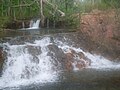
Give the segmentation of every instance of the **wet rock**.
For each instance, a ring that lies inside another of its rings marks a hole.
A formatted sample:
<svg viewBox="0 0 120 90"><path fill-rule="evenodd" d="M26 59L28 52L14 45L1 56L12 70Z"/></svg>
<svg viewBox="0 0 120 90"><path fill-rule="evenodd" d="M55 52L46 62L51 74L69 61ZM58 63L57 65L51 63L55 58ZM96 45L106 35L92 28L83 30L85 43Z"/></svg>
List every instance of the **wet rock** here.
<svg viewBox="0 0 120 90"><path fill-rule="evenodd" d="M2 39L4 40L2 41L7 42L11 45L19 45L27 43L25 42L34 43L35 40L41 40L43 38L41 36L37 36L33 35L35 36L29 35L25 35L27 36L17 36L13 38L14 37L6 37ZM27 33L27 32L26 31L26 33Z"/></svg>
<svg viewBox="0 0 120 90"><path fill-rule="evenodd" d="M39 72L39 71L38 67L33 67L35 66L29 67L31 66L25 66L25 67L21 75L21 78L26 79L30 79L32 77L36 76Z"/></svg>
<svg viewBox="0 0 120 90"><path fill-rule="evenodd" d="M3 52L2 47L0 47L0 77L1 75L2 69L4 61Z"/></svg>
<svg viewBox="0 0 120 90"><path fill-rule="evenodd" d="M61 64L61 68L59 67L59 69L66 69L65 68L65 60L66 58L64 52L63 53L62 49L58 48L59 47L53 44L50 45L48 45L49 52L48 55L49 56L53 59L52 62L55 66L58 66L60 64Z"/></svg>
<svg viewBox="0 0 120 90"><path fill-rule="evenodd" d="M85 54L81 52L79 53L78 54L81 61L84 61L85 65L86 66L90 66L91 62L91 60L84 55Z"/></svg>
<svg viewBox="0 0 120 90"><path fill-rule="evenodd" d="M69 71L73 69L77 69L75 68L79 69L77 70L90 66L91 62L91 60L86 57L82 52L78 53L73 50L71 50L67 52L66 55L66 62L67 60L66 65L68 71L69 69Z"/></svg>
<svg viewBox="0 0 120 90"><path fill-rule="evenodd" d="M27 50L31 55L35 56L36 55L40 55L41 53L41 47L39 46L34 46L28 45L24 48L27 48Z"/></svg>
<svg viewBox="0 0 120 90"><path fill-rule="evenodd" d="M73 69L73 68L72 64L74 59L73 60L74 55L71 53L66 53L66 62L65 62L67 70L70 71L74 70Z"/></svg>
<svg viewBox="0 0 120 90"><path fill-rule="evenodd" d="M37 56L33 56L32 61L33 62L37 64L39 63L39 58Z"/></svg>
<svg viewBox="0 0 120 90"><path fill-rule="evenodd" d="M37 56L41 54L42 53L41 48L40 46L34 46L28 45L25 47L30 55L32 55L33 59L32 57L31 61L38 64L39 62L39 60Z"/></svg>
<svg viewBox="0 0 120 90"><path fill-rule="evenodd" d="M79 53L72 49L68 50L65 54L62 49L58 48L57 46L52 44L53 45L49 45L48 47L50 51L49 52L48 54L51 58L52 56L53 61L51 62L55 63L53 64L57 66L59 62L62 66L62 69L69 71L73 71L76 67L79 71L79 69L85 68L89 66L90 66L91 62L91 60L87 58L84 54L85 53L79 52Z"/></svg>

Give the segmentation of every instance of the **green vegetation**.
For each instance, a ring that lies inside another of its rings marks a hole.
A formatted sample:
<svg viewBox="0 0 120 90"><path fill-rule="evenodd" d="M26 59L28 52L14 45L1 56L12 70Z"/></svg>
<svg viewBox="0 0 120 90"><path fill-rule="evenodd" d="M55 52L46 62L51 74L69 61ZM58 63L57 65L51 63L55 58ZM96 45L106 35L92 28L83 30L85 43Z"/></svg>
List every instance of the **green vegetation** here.
<svg viewBox="0 0 120 90"><path fill-rule="evenodd" d="M0 16L0 28L1 30L3 27L3 30L6 24L7 23L10 21L10 18L6 16L2 16L1 18Z"/></svg>
<svg viewBox="0 0 120 90"><path fill-rule="evenodd" d="M46 18L50 21L57 22L55 23L63 21L65 23L66 27L70 27L75 28L73 27L78 27L80 16L74 14L83 13L84 13L92 11L94 9L102 10L111 9L115 9L120 8L120 0L42 0L42 4L41 5L41 0L1 0L0 3L0 22L1 26L0 27L3 27L7 20L8 22L10 20L29 19L38 17L46 19ZM64 15L66 16L61 17L61 12L66 14ZM5 19L9 18L8 20ZM2 21L3 19L3 23Z"/></svg>
<svg viewBox="0 0 120 90"><path fill-rule="evenodd" d="M120 1L120 0L83 0L84 1L80 3L77 3L78 7L80 8L81 12L89 12L95 9L102 10L115 9L116 9L120 8L120 3L119 5ZM82 1L82 0L78 0L78 1Z"/></svg>

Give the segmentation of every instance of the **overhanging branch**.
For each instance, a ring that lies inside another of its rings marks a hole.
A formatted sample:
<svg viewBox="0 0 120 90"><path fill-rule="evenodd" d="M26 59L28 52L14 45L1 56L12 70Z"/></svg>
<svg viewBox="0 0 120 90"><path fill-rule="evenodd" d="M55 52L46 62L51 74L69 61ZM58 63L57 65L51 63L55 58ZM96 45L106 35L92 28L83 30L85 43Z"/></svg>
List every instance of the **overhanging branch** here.
<svg viewBox="0 0 120 90"><path fill-rule="evenodd" d="M57 11L62 15L60 16L65 16L65 13L63 11L59 10L57 6L51 3L47 0L43 0L43 2L46 4L50 4L48 5L52 6L52 8L56 11Z"/></svg>

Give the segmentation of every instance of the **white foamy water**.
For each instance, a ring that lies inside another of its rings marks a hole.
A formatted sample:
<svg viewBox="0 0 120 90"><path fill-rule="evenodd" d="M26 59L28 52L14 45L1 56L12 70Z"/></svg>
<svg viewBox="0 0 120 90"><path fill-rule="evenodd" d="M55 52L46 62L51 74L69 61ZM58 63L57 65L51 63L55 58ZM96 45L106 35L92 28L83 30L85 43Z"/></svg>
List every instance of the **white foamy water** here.
<svg viewBox="0 0 120 90"><path fill-rule="evenodd" d="M7 87L14 87L21 85L25 85L33 83L39 83L56 82L54 81L58 80L58 72L52 69L54 66L51 62L51 57L46 55L48 52L47 45L51 44L50 41L50 39L46 37L41 40L35 41L34 44L27 43L24 45L12 45L6 44L9 49L9 50L5 51L7 52L7 59L5 63L3 73L1 78L0 79L0 88ZM31 46L37 47L41 47L41 51L37 51L40 52L42 53L35 56L29 53L27 47L33 47ZM34 59L32 58L37 57L37 62L33 61Z"/></svg>
<svg viewBox="0 0 120 90"><path fill-rule="evenodd" d="M81 52L84 53L84 54L87 58L91 60L91 65L88 67L85 68L91 68L105 70L116 69L120 69L120 63L113 62L101 56L94 54L92 54L88 52L83 51L81 48L77 48L72 46L73 45L69 45L65 42L60 41L56 39L55 42L57 43L58 47L62 49L65 53L71 51L69 50L73 50L77 52L77 53ZM74 67L74 70L80 70L78 68ZM73 64L74 66L74 63Z"/></svg>
<svg viewBox="0 0 120 90"><path fill-rule="evenodd" d="M30 21L29 28L25 28L25 25L23 21L22 23L22 29L19 30L35 30L33 29L38 30L39 29L40 21L40 19L36 20L37 21L32 20Z"/></svg>
<svg viewBox="0 0 120 90"><path fill-rule="evenodd" d="M85 53L84 54L85 56L91 60L91 66L85 68L92 68L105 70L106 69L116 69L120 68L120 64L118 63L112 62L109 60L108 60L101 56L95 55L93 55L88 52L84 52L81 48L77 48L67 44L67 42L63 42L56 39L55 38L54 43L51 43L50 37L47 36L40 40L35 40L34 43L28 43L21 45L10 45L7 43L3 44L3 47L5 44L8 48L9 49L4 49L7 53L7 59L4 65L2 77L1 75L0 80L0 89L7 87L16 87L20 85L28 85L34 83L40 83L57 82L59 79L59 71L54 69L56 68L54 67L58 67L56 66L51 62L52 58L51 57L47 55L49 50L47 46L53 44L57 45L60 48L65 52L63 53L69 52L71 49L78 53L79 52ZM74 68L73 70L80 70L75 67ZM34 52L35 49L36 52ZM32 50L33 48L34 50ZM61 65L57 65L59 66ZM74 63L73 64L74 66Z"/></svg>
<svg viewBox="0 0 120 90"><path fill-rule="evenodd" d="M31 20L30 23L28 30L29 29L39 29L40 19L39 19L35 21Z"/></svg>

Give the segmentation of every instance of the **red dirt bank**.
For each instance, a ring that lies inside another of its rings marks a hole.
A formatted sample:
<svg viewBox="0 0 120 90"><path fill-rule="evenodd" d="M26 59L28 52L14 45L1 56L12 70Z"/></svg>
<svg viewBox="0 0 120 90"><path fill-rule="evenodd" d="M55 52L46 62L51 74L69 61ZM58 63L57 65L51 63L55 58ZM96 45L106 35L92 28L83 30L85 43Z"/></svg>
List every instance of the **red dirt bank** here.
<svg viewBox="0 0 120 90"><path fill-rule="evenodd" d="M86 36L90 38L90 40L98 44L103 46L103 47L107 48L107 52L105 53L109 52L107 53L111 53L112 56L113 54L114 59L120 60L120 19L119 15L120 17L120 11L119 14L117 10L117 13L115 10L111 11L100 11L96 10L98 11L94 11L88 14L83 14L81 17L81 32L86 35Z"/></svg>

